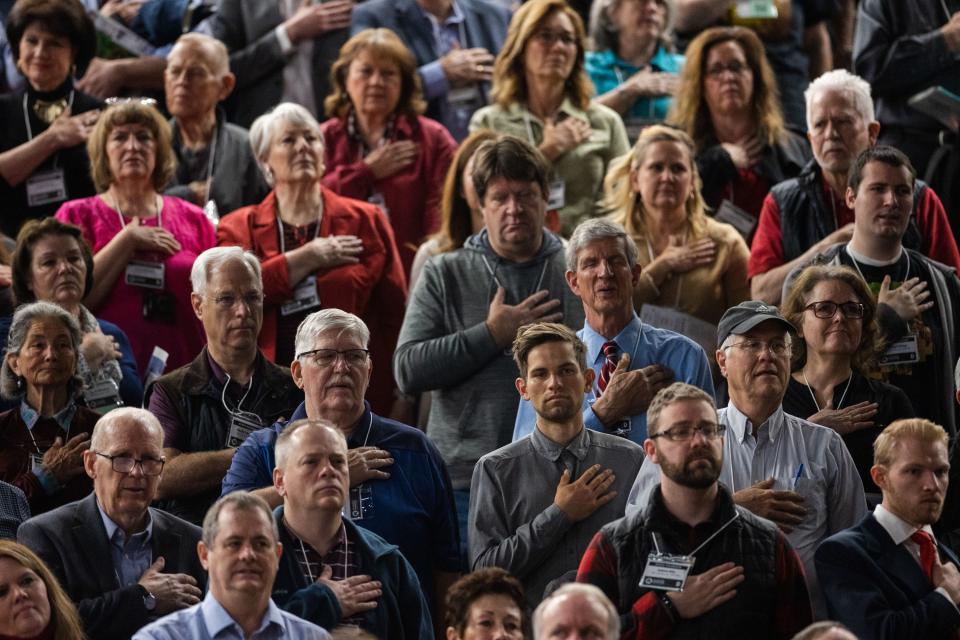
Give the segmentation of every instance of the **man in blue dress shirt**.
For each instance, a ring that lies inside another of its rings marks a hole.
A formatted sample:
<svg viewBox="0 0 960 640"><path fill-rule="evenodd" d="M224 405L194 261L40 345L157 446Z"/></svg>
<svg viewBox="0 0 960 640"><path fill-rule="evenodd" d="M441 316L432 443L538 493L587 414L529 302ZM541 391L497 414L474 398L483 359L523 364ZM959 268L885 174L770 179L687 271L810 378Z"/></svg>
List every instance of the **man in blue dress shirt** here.
<svg viewBox="0 0 960 640"><path fill-rule="evenodd" d="M699 345L682 335L642 323L634 311L633 293L642 269L637 263L638 250L633 240L620 225L599 218L586 221L575 229L566 248L567 281L572 291L582 299L585 315L584 327L576 334L587 345L587 362L596 374L592 390L584 395L583 417L586 428L621 435L641 445L646 438L646 408L657 392L676 380L695 385L713 396L714 388L706 354ZM532 432L536 417L530 402L523 400L519 405L513 440L519 440Z"/></svg>

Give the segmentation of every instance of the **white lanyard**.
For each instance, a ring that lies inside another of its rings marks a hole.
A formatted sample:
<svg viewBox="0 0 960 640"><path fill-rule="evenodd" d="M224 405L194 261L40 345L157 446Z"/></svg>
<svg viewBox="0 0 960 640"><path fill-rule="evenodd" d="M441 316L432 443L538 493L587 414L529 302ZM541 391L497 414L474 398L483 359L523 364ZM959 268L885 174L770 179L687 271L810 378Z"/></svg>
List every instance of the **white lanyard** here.
<svg viewBox="0 0 960 640"><path fill-rule="evenodd" d="M739 516L739 512L735 511L734 516L712 534L693 550L685 555L689 557L695 557L696 553L710 542L734 522ZM658 555L662 553L657 542L657 536L655 532L651 532L651 536L653 541L655 550Z"/></svg>
<svg viewBox="0 0 960 640"><path fill-rule="evenodd" d="M817 409L817 413L821 411L819 404L807 379L805 373L801 371L802 376L813 401ZM853 375L852 372L838 404L834 409L839 410L842 406L846 395L851 385Z"/></svg>
<svg viewBox="0 0 960 640"><path fill-rule="evenodd" d="M207 171L207 201L212 199L211 195L213 180L213 173L215 161L215 157L218 131L219 128L215 125L212 138L211 140Z"/></svg>
<svg viewBox="0 0 960 640"><path fill-rule="evenodd" d="M847 253L853 261L853 265L863 281L867 283L867 281L859 266L857 258L850 253L849 246L848 244L845 248ZM910 256L908 251L904 248L901 249L906 256L906 267L904 275L900 279L900 283L904 282L907 277L909 277L910 265Z"/></svg>
<svg viewBox="0 0 960 640"><path fill-rule="evenodd" d="M22 107L27 135L29 141L33 139L32 128L29 118L28 111L28 97L25 91L23 98ZM75 92L71 90L68 101L68 108L72 108Z"/></svg>
<svg viewBox="0 0 960 640"><path fill-rule="evenodd" d="M237 404L235 411L230 409L226 402L225 396L227 388L231 381L231 376L226 372L226 383L224 384L221 396L222 405L231 416L243 414L254 415L250 412L246 412L241 410L242 403L245 401L253 386L253 374L251 373L249 382L246 391Z"/></svg>
<svg viewBox="0 0 960 640"><path fill-rule="evenodd" d="M280 253L285 254L285 242L283 224L282 219L278 213L276 217L279 231L279 237ZM323 212L321 206L321 211L318 216L314 239L315 240L319 235L319 230Z"/></svg>
<svg viewBox="0 0 960 640"><path fill-rule="evenodd" d="M155 203L157 222L157 228L162 228L162 208L161 204L162 200L158 194L155 198ZM118 198L114 197L113 200L113 205L118 214L121 229L125 228L126 224L123 213L120 207Z"/></svg>

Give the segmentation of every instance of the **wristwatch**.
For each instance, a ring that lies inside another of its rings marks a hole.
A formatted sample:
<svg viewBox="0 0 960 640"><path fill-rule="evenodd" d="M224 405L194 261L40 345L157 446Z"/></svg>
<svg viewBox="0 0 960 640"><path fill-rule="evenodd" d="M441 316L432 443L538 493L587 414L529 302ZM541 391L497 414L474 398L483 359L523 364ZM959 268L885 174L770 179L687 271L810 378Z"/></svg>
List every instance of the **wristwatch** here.
<svg viewBox="0 0 960 640"><path fill-rule="evenodd" d="M137 584L142 594L143 602L145 608L148 612L152 612L155 610L157 602L155 597L146 587L141 584Z"/></svg>

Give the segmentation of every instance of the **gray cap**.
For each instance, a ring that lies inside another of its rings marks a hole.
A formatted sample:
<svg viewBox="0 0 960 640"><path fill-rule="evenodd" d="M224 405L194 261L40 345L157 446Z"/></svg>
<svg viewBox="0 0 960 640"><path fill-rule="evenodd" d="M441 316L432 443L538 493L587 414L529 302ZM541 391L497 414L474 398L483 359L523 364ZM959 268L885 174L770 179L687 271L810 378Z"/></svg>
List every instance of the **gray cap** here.
<svg viewBox="0 0 960 640"><path fill-rule="evenodd" d="M777 307L760 301L745 301L727 310L718 323L717 345L721 345L730 334L742 334L764 322L773 320L780 323L787 330L796 333L796 328L781 315Z"/></svg>

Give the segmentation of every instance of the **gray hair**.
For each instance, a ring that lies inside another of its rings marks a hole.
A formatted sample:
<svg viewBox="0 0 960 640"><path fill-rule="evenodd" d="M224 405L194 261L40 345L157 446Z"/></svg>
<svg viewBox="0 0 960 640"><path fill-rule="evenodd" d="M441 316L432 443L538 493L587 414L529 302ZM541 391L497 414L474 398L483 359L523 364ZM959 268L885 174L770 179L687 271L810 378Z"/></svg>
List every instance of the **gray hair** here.
<svg viewBox="0 0 960 640"><path fill-rule="evenodd" d="M811 82L804 93L806 108L807 125L810 130L814 127L811 121L811 106L815 98L822 93L829 91L840 93L849 100L866 125L875 121L875 115L870 84L860 77L844 69L836 69L823 74Z"/></svg>
<svg viewBox="0 0 960 640"><path fill-rule="evenodd" d="M108 439L108 432L115 426L119 428L122 422L127 421L137 424L152 432L162 447L163 435L163 429L158 419L147 410L136 407L122 407L110 411L97 421L92 433L90 443L90 449L94 451L102 451L106 448Z"/></svg>
<svg viewBox="0 0 960 640"><path fill-rule="evenodd" d="M68 330L75 355L73 377L69 384L72 390L82 389L83 381L78 373L82 333L78 320L63 308L56 304L44 301L38 301L20 306L15 312L8 332L6 352L0 371L0 396L9 400L17 399L22 392L18 383L20 379L13 371L6 356L13 354L19 355L32 325L35 321L50 318L61 321Z"/></svg>
<svg viewBox="0 0 960 640"><path fill-rule="evenodd" d="M195 32L191 32L182 35L177 39L170 53L179 46L185 46L192 47L201 51L202 62L206 64L213 75L220 79L230 73L229 62L229 53L225 45L219 40L208 35Z"/></svg>
<svg viewBox="0 0 960 640"><path fill-rule="evenodd" d="M235 260L243 263L255 278L261 291L263 287L261 267L259 260L256 255L237 246L222 246L208 249L202 252L195 260L192 267L190 277L193 292L201 296L205 294L209 278L213 272L229 262Z"/></svg>
<svg viewBox="0 0 960 640"><path fill-rule="evenodd" d="M254 155L268 184L273 186L273 175L266 164L266 160L275 137L283 125L290 124L311 129L318 137L322 144L323 138L319 124L312 114L304 107L298 104L286 102L279 104L270 111L260 116L252 123L249 133L251 147Z"/></svg>
<svg viewBox="0 0 960 640"><path fill-rule="evenodd" d="M343 441L345 450L349 448L344 434L332 423L326 420L320 419L300 419L286 426L277 439L274 446L275 467L284 471L290 454L291 444L290 442L296 433L305 428L313 428L328 429L337 435L337 437Z"/></svg>
<svg viewBox="0 0 960 640"><path fill-rule="evenodd" d="M298 327L295 340L295 354L299 355L314 348L315 340L320 334L333 330L344 332L358 339L364 349L368 347L370 336L369 330L365 323L356 315L334 308L330 308L315 312L307 316Z"/></svg>
<svg viewBox="0 0 960 640"><path fill-rule="evenodd" d="M594 0L590 13L588 31L592 50L596 51L611 50L616 52L618 48L618 35L616 27L613 23L610 14L622 0ZM666 9L665 23L659 38L659 44L669 51L673 51L673 27L676 15L675 0L658 0Z"/></svg>
<svg viewBox="0 0 960 640"><path fill-rule="evenodd" d="M209 508L203 520L202 527L202 540L207 548L213 547L220 528L219 517L222 510L228 506L232 506L237 511L260 511L270 524L274 542L279 542L279 531L277 523L267 502L261 497L253 493L238 490L221 497Z"/></svg>
<svg viewBox="0 0 960 640"><path fill-rule="evenodd" d="M564 596L572 596L577 595L582 596L601 606L605 610L607 618L607 631L605 640L617 640L620 635L620 621L618 611L603 591L594 585L585 583L567 583L559 588L541 602L534 612L533 617L533 635L535 640L541 640L544 630L544 620L545 612L552 602Z"/></svg>
<svg viewBox="0 0 960 640"><path fill-rule="evenodd" d="M604 218L592 218L581 223L575 228L566 246L565 253L567 269L574 272L577 270L577 261L579 251L592 242L609 238L617 238L622 239L628 264L631 269L637 264L639 252L635 242L620 224Z"/></svg>

